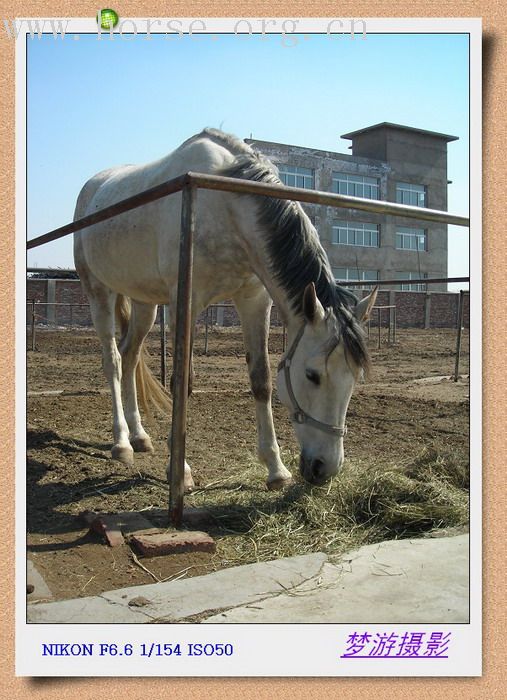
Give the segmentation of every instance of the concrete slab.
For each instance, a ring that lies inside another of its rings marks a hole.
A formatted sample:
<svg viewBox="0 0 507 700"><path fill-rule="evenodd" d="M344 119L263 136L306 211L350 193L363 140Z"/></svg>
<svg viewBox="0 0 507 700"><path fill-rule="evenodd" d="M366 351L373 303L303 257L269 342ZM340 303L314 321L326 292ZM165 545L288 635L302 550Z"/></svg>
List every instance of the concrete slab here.
<svg viewBox="0 0 507 700"><path fill-rule="evenodd" d="M100 596L96 596L49 603L31 604L27 606L27 623L56 624L66 623L70 624L89 623L146 623L152 619L143 613L143 608L133 608L126 605L117 604Z"/></svg>
<svg viewBox="0 0 507 700"><path fill-rule="evenodd" d="M318 553L247 565L216 572L203 576L170 582L140 586L104 593L103 598L119 603L127 604L130 599L141 595L151 602L143 607L142 611L154 619L172 622L196 618L200 620L220 610L253 603L267 597L276 596L301 584L307 579L318 575L327 558L325 554Z"/></svg>
<svg viewBox="0 0 507 700"><path fill-rule="evenodd" d="M28 621L42 623L71 623L92 622L97 623L118 622L141 623L155 620L180 621L202 616L206 617L220 610L247 604L275 595L299 585L307 579L318 575L327 558L324 554L317 553L279 560L248 565L216 572L204 576L169 582L144 585L111 591L98 596L45 604L28 606ZM128 606L131 601L142 596L146 601L142 607Z"/></svg>
<svg viewBox="0 0 507 700"><path fill-rule="evenodd" d="M346 556L337 564L325 563L320 574L291 592L267 599L250 606L239 606L209 617L203 622L210 623L284 623L291 622L338 623L468 623L469 613L468 588L468 535L461 535L456 538L401 540L366 546Z"/></svg>
<svg viewBox="0 0 507 700"><path fill-rule="evenodd" d="M28 605L28 621L49 623L110 622L144 623L148 622L271 623L449 623L468 622L468 534L453 537L391 541L363 547L332 563L325 554L319 553L238 567L184 580L132 587L109 592L98 596L54 603Z"/></svg>
<svg viewBox="0 0 507 700"><path fill-rule="evenodd" d="M53 599L53 595L51 591L40 573L36 568L34 562L28 558L27 563L27 586L33 586L33 591L26 596L29 603L40 601L48 601Z"/></svg>

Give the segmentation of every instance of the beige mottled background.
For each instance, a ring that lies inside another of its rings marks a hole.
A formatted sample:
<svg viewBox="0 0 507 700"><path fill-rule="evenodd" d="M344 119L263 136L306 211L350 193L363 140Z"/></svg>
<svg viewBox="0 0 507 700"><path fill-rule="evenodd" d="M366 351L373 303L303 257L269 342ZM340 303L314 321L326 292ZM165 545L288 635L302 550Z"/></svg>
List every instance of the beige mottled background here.
<svg viewBox="0 0 507 700"><path fill-rule="evenodd" d="M483 243L484 397L484 676L479 679L183 679L158 678L120 679L21 679L14 676L14 250L14 43L1 34L0 107L0 229L0 293L1 327L0 373L2 401L0 407L0 444L3 450L1 502L0 558L2 577L0 588L0 673L3 698L79 698L83 700L104 697L124 700L170 698L215 700L225 698L244 700L275 697L279 700L335 698L342 700L371 696L376 700L483 699L507 698L506 651L506 547L505 522L507 465L505 458L505 381L503 344L506 334L505 242L505 203L507 111L507 5L500 0L475 1L426 0L368 2L343 0L339 3L311 0L278 3L217 0L194 2L129 1L117 0L111 3L121 16L169 16L344 17L483 17L484 82L484 239ZM93 16L101 3L78 0L17 2L1 1L0 22L3 18L47 16L62 17Z"/></svg>

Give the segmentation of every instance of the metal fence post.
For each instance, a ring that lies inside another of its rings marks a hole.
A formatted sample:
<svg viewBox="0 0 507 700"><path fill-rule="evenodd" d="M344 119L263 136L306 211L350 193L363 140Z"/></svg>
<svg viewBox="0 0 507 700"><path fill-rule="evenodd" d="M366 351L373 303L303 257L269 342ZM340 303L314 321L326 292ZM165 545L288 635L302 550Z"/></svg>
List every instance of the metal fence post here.
<svg viewBox="0 0 507 700"><path fill-rule="evenodd" d="M195 224L195 211L196 187L188 183L182 190L181 224L175 330L175 347L173 353L173 372L174 376L172 424L171 429L171 450L169 468L170 493L169 498L169 521L176 527L180 526L183 512L184 486L184 471L186 432L186 421L191 345L191 304L193 249L193 239Z"/></svg>
<svg viewBox="0 0 507 700"><path fill-rule="evenodd" d="M35 321L36 317L35 310L35 300L33 299L31 303L31 317L32 315L31 322L31 347L32 351L36 351L36 332Z"/></svg>
<svg viewBox="0 0 507 700"><path fill-rule="evenodd" d="M454 382L457 382L459 377L459 369L461 348L462 334L463 319L464 301L464 290L460 290L459 304L458 311L458 328L456 348L455 368L454 375Z"/></svg>
<svg viewBox="0 0 507 700"><path fill-rule="evenodd" d="M208 335L209 317L209 313L210 309L209 305L206 309L205 318L205 332L204 353L206 357L208 354Z"/></svg>
<svg viewBox="0 0 507 700"><path fill-rule="evenodd" d="M161 364L160 370L161 378L161 383L165 389L167 386L167 378L166 359L167 355L166 316L166 306L163 304L159 306L160 314L160 342Z"/></svg>

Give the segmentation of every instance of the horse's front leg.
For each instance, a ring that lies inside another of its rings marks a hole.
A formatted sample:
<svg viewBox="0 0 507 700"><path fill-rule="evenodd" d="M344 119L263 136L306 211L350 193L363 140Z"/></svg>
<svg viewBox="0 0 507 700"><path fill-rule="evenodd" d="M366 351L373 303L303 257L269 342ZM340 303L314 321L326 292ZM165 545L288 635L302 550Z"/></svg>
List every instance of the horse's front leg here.
<svg viewBox="0 0 507 700"><path fill-rule="evenodd" d="M256 417L258 437L258 457L268 468L267 485L269 489L276 489L281 488L289 484L291 480L291 474L282 462L274 428L271 403L272 389L268 353L268 341L270 313L272 302L266 291L262 289L253 296L236 296L234 300L242 323L248 369L252 392L255 399Z"/></svg>

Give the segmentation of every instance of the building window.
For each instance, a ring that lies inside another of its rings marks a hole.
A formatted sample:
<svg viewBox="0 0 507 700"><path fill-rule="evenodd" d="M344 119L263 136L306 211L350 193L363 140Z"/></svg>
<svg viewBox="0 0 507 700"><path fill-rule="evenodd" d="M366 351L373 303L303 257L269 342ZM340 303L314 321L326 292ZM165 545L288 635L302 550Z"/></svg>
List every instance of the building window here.
<svg viewBox="0 0 507 700"><path fill-rule="evenodd" d="M297 166L293 166L286 164L277 164L280 179L283 184L287 186L309 189L314 189L314 171L311 169Z"/></svg>
<svg viewBox="0 0 507 700"><path fill-rule="evenodd" d="M419 228L396 226L396 248L402 250L423 251L427 251L427 235L426 230L422 228Z"/></svg>
<svg viewBox="0 0 507 700"><path fill-rule="evenodd" d="M411 280L428 279L428 273L410 272L399 272L395 274L397 279ZM402 291L426 291L428 285L421 283L417 283L411 284L409 283L399 284L399 289Z"/></svg>
<svg viewBox="0 0 507 700"><path fill-rule="evenodd" d="M426 189L424 185L419 185L415 184L398 182L396 185L396 202L406 205L425 207L426 205Z"/></svg>
<svg viewBox="0 0 507 700"><path fill-rule="evenodd" d="M333 223L332 232L332 243L335 244L368 247L379 247L379 225L370 223L365 223L341 221L337 221Z"/></svg>
<svg viewBox="0 0 507 700"><path fill-rule="evenodd" d="M361 281L373 283L378 280L379 276L378 270L363 270L355 268L343 268L340 267L332 269L335 279L343 283L345 287L347 281ZM368 288L368 284L366 284L360 288Z"/></svg>
<svg viewBox="0 0 507 700"><path fill-rule="evenodd" d="M371 199L380 199L380 194L379 181L377 178L333 172L332 177L332 184L333 192L341 194Z"/></svg>

